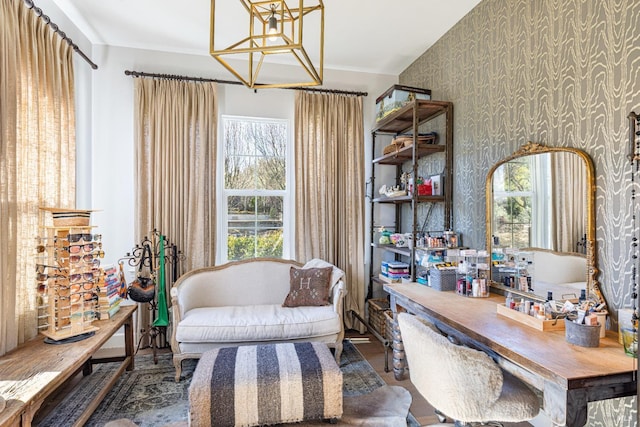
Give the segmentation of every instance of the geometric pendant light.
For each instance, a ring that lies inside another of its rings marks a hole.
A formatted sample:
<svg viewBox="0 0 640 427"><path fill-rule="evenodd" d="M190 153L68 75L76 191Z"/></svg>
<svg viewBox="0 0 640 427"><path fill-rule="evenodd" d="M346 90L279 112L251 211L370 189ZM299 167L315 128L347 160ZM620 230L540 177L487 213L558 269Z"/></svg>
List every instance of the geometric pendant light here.
<svg viewBox="0 0 640 427"><path fill-rule="evenodd" d="M211 0L210 43L210 55L218 61L248 88L296 87L321 85L323 76L324 30L324 7L323 0L271 0L267 1L239 0L247 13L248 21L241 24L247 28L247 35L223 48L216 46L216 39L222 39L224 35L216 33L216 20L226 19L222 16L216 16L215 0ZM285 81L281 78L272 83L258 82L260 72L272 63L285 64L292 64L298 67L299 72L289 77L294 81ZM303 35L307 35L306 48L303 44ZM238 60L233 67L228 60ZM316 64L311 60L313 54ZM232 0L221 0L228 3ZM312 45L315 50L308 48Z"/></svg>

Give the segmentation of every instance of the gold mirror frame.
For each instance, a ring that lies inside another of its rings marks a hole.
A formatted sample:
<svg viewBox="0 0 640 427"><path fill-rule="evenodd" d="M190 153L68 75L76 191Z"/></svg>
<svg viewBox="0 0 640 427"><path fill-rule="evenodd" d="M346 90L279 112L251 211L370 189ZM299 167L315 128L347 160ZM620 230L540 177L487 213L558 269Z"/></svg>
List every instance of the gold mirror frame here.
<svg viewBox="0 0 640 427"><path fill-rule="evenodd" d="M586 198L587 202L586 211L586 238L585 247L586 251L587 287L587 295L602 304L607 304L601 292L597 277L598 272L596 254L595 223L595 179L594 166L592 160L588 154L580 149L563 147L549 147L539 143L529 142L511 155L501 160L492 167L487 174L485 191L486 203L486 245L488 253L492 253L492 240L493 196L493 174L500 166L512 160L531 155L558 152L566 152L578 155L584 162L586 169L586 187L587 193ZM513 289L509 289L491 279L491 286L496 289L523 295L529 298L544 300L544 298L531 293L521 292Z"/></svg>

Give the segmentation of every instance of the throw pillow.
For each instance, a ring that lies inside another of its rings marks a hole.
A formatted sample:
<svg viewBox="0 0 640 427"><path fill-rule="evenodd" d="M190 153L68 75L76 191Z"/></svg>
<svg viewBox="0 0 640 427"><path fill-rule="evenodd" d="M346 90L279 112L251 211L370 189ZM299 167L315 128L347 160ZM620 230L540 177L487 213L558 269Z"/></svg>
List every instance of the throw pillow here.
<svg viewBox="0 0 640 427"><path fill-rule="evenodd" d="M329 296L330 280L332 272L332 267L320 268L299 269L291 266L290 273L290 291L283 304L283 307L316 306L330 305Z"/></svg>

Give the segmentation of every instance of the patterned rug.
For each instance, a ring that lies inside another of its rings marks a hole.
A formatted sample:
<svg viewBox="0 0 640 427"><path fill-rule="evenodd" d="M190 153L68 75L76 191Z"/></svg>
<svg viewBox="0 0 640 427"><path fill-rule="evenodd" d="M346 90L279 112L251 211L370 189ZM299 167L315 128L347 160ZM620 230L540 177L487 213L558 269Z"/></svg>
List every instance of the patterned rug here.
<svg viewBox="0 0 640 427"><path fill-rule="evenodd" d="M128 418L141 427L161 427L171 423L188 420L188 389L197 360L184 360L181 381L176 383L174 379L175 370L173 366L171 354L161 354L158 359L158 363L154 364L151 355L137 356L135 371L125 372L87 422L86 426L102 426L109 421L124 418ZM94 366L94 372L81 380L77 387L37 425L44 427L71 426L99 389L106 383L109 372L115 368L116 364L106 364ZM343 397L354 396L368 393L386 384L350 341L345 341L340 367L343 373ZM418 425L410 414L408 421L409 426Z"/></svg>

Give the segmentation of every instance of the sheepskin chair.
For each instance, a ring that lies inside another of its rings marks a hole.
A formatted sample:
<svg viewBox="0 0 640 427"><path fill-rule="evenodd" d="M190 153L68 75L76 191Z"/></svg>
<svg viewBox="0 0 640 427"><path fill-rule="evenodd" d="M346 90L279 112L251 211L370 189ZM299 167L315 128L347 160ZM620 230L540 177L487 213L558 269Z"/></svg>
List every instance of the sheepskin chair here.
<svg viewBox="0 0 640 427"><path fill-rule="evenodd" d="M530 420L538 414L540 407L539 399L525 384L510 374L503 371L486 353L467 347L454 344L431 323L408 313L399 313L397 317L409 369L410 378L415 387L434 408L448 417L463 423L485 423L490 421L505 422L518 422Z"/></svg>

